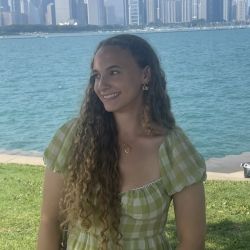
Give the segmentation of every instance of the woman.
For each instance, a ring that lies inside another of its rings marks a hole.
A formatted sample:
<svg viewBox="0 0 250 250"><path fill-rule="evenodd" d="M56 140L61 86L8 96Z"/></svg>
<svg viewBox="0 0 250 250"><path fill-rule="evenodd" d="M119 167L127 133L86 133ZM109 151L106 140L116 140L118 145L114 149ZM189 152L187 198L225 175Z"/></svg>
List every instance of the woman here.
<svg viewBox="0 0 250 250"><path fill-rule="evenodd" d="M173 199L179 243L178 249L193 250L204 249L205 225L205 207L203 181L206 177L204 160L194 148L180 128L176 124L170 108L170 101L166 91L166 81L157 56L149 44L141 38L134 35L124 34L109 38L101 42L95 52L91 66L91 76L79 117L68 122L59 129L46 150L44 156L47 167L45 173L44 194L38 243L38 250L58 249L61 241L61 227L67 228L67 249L83 250L114 249L136 250L143 249L171 249L164 231L170 203Z"/></svg>

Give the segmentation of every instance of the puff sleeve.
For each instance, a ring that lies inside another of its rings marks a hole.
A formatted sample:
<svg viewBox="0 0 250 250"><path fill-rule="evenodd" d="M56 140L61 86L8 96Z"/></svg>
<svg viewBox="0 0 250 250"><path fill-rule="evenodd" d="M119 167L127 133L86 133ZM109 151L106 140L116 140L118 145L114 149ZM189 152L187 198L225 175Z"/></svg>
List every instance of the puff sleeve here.
<svg viewBox="0 0 250 250"><path fill-rule="evenodd" d="M177 192L181 191L185 187L192 185L192 184L204 181L206 178L206 167L205 162L203 158L198 152L192 144L189 139L185 134L180 127L176 127L167 134L164 144L160 153L160 159L163 179L165 187L167 192L170 196Z"/></svg>
<svg viewBox="0 0 250 250"><path fill-rule="evenodd" d="M76 119L72 119L59 128L53 137L48 146L44 152L43 159L46 166L48 168L55 172L64 173L67 169L67 161L69 157L70 151L73 141L73 137L75 132L76 126Z"/></svg>

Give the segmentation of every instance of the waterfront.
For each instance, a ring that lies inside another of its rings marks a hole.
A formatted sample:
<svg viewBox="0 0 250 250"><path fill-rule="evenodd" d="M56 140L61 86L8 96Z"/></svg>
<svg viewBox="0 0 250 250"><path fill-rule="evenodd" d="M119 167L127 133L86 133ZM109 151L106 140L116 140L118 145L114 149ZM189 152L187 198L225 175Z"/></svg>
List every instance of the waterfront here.
<svg viewBox="0 0 250 250"><path fill-rule="evenodd" d="M172 99L173 110L179 124L185 130L199 150L206 158L217 157L245 152L250 150L250 136L248 132L250 125L249 117L250 111L249 84L250 74L249 70L250 46L248 42L250 38L250 29L235 29L233 30L215 30L191 32L163 32L141 33L140 35L150 41L160 56L163 67L167 74L169 92ZM82 99L84 86L88 80L90 60L95 47L98 42L110 34L100 33L81 36L72 36L68 34L64 36L50 36L46 39L0 39L0 46L0 63L0 151L22 153L28 154L33 153L41 154L57 127L64 122L77 114Z"/></svg>

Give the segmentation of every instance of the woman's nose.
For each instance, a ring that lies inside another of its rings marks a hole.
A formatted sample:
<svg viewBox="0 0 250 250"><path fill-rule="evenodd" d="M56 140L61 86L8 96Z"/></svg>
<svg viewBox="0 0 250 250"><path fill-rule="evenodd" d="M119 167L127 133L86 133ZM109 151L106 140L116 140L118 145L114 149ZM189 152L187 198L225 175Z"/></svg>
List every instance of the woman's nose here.
<svg viewBox="0 0 250 250"><path fill-rule="evenodd" d="M104 75L103 75L99 78L98 83L98 88L101 89L107 88L109 85L108 84L107 77Z"/></svg>

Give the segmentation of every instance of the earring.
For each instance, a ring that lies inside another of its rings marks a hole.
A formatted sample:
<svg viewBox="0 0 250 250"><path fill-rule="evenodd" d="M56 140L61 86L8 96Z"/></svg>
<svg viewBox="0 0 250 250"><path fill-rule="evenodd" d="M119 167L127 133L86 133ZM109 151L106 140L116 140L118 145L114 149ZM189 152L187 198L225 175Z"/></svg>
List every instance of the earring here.
<svg viewBox="0 0 250 250"><path fill-rule="evenodd" d="M146 83L143 83L142 88L143 91L148 91L149 90L149 86L147 81Z"/></svg>

